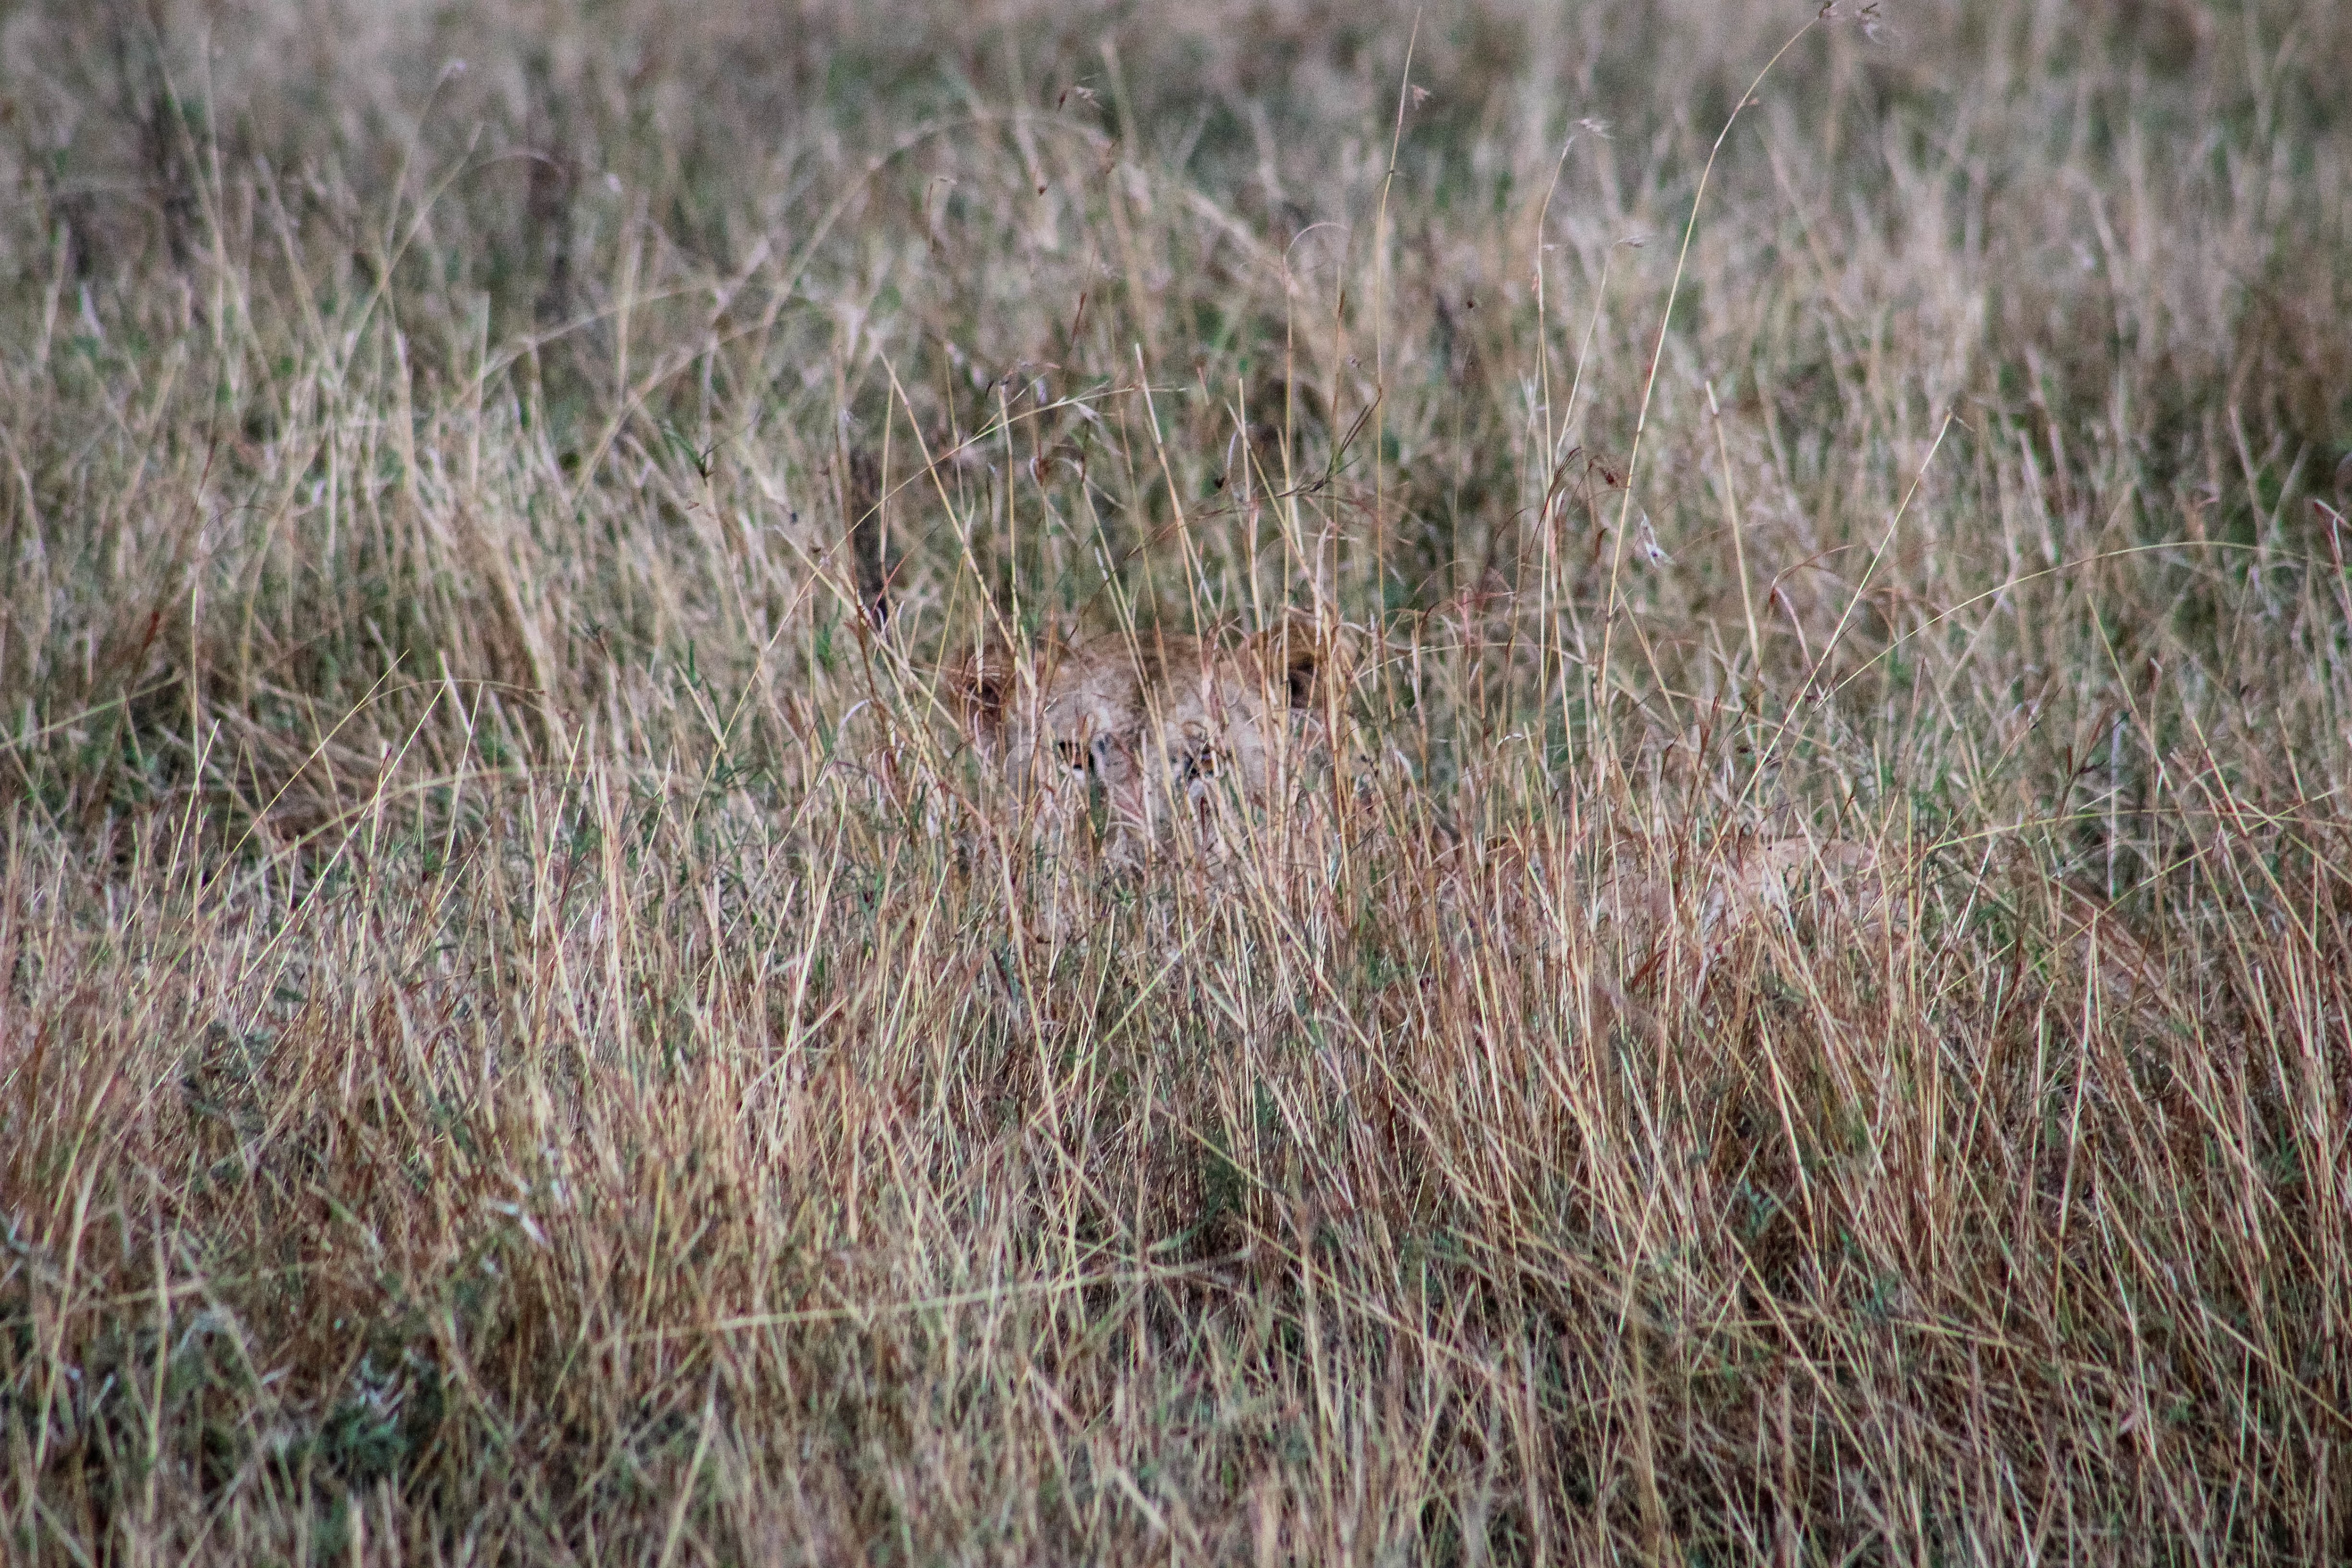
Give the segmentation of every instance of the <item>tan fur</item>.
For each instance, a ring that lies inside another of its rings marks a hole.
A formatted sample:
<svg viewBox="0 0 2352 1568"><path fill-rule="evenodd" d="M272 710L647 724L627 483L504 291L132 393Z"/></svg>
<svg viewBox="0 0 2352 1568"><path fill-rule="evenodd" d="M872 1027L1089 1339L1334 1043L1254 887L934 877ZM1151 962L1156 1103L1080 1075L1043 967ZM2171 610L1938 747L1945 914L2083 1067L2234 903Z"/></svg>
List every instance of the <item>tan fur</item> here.
<svg viewBox="0 0 2352 1568"><path fill-rule="evenodd" d="M1308 628L1289 625L1225 647L1193 637L1147 631L1097 637L1072 646L1052 641L1023 654L1001 646L985 648L950 671L949 684L964 728L981 756L1012 785L1031 795L1046 824L1066 826L1083 819L1091 788L1104 792L1113 858L1134 862L1168 837L1183 813L1211 843L1224 803L1265 804L1283 780L1295 738L1320 736L1327 669L1322 646Z"/></svg>

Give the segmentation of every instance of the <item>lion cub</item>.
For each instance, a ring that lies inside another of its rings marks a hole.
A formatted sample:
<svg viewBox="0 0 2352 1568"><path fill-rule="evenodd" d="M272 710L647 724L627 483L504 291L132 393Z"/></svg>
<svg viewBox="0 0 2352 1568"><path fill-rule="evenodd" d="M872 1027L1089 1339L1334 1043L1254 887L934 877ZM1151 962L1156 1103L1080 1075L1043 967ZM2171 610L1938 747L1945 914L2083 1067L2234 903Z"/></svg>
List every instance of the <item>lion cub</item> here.
<svg viewBox="0 0 2352 1568"><path fill-rule="evenodd" d="M1226 647L1199 638L1144 630L1097 637L1070 646L1052 639L1021 658L1001 644L980 651L950 672L948 684L965 731L982 759L1036 803L1047 825L1067 828L1087 818L1091 793L1099 788L1106 811L1108 850L1115 863L1135 864L1171 831L1181 814L1189 814L1204 845L1219 845L1220 809L1230 803L1265 805L1285 786L1297 763L1324 738L1327 651L1311 626L1293 622Z"/></svg>

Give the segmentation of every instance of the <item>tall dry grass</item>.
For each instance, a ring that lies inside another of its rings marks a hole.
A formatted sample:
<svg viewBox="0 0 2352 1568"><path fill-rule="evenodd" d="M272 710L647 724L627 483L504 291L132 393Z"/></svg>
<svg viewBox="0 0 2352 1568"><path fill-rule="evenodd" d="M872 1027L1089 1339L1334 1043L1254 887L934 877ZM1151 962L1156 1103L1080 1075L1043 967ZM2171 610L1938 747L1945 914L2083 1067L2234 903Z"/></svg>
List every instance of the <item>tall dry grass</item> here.
<svg viewBox="0 0 2352 1568"><path fill-rule="evenodd" d="M2323 5L2030 0L1826 16L1763 5L986 7L111 3L0 19L0 1536L7 1561L2340 1562L2352 1542L2351 600L2342 514L2352 427L2352 18ZM1220 858L1172 840L1139 873L1036 825L974 764L940 702L940 671L989 633L1262 627L1295 613L1353 651L1333 752ZM861 579L848 522L874 493L887 540Z"/></svg>

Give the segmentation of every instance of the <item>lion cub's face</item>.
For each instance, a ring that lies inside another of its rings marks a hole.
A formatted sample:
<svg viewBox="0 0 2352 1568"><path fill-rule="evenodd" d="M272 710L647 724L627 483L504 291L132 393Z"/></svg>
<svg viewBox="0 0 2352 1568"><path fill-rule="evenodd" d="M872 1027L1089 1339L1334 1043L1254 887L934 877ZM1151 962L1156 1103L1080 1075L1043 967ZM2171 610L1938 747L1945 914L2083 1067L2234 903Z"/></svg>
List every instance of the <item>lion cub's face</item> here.
<svg viewBox="0 0 2352 1568"><path fill-rule="evenodd" d="M1018 787L1034 792L1049 822L1069 823L1084 815L1091 788L1104 792L1114 858L1133 860L1171 828L1181 807L1206 829L1224 800L1265 804L1281 782L1297 738L1318 738L1325 660L1309 631L1284 626L1225 648L1196 638L1146 632L1104 636L1071 647L1050 641L1022 658L1001 647L982 651L956 670L950 683L966 731L981 755Z"/></svg>

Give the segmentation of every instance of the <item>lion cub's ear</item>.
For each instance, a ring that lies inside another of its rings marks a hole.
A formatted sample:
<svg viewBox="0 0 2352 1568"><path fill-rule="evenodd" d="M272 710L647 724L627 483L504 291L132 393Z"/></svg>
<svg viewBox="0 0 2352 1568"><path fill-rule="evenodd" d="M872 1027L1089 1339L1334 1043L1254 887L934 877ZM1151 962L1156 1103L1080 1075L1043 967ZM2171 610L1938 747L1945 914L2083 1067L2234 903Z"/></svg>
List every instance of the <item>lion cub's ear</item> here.
<svg viewBox="0 0 2352 1568"><path fill-rule="evenodd" d="M1248 644L1273 688L1283 695L1292 710L1312 710L1321 707L1327 698L1327 683L1337 674L1334 649L1311 621L1297 616L1252 637Z"/></svg>
<svg viewBox="0 0 2352 1568"><path fill-rule="evenodd" d="M959 726L983 752L995 752L1001 738L1016 677L1010 653L997 645L983 646L943 671L942 686Z"/></svg>

